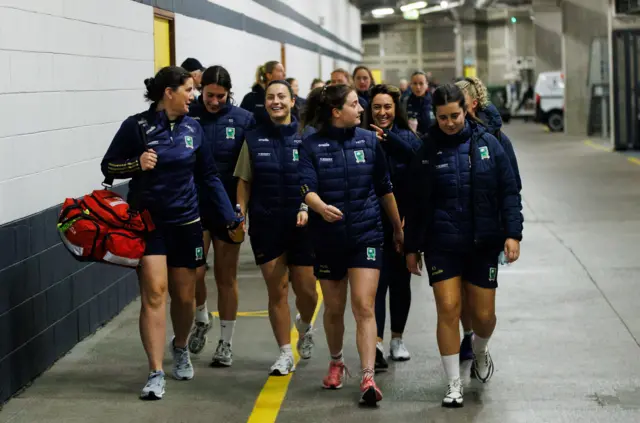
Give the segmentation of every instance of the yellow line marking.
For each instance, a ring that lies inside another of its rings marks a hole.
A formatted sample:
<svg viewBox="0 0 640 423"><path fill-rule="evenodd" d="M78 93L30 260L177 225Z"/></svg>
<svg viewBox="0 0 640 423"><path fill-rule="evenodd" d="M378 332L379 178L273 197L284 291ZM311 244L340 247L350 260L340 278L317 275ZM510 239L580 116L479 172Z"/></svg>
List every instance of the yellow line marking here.
<svg viewBox="0 0 640 423"><path fill-rule="evenodd" d="M263 387L254 405L254 407L248 419L248 423L275 423L279 412L286 395L293 373L290 373L286 376L270 376ZM291 330L290 334L291 338L291 344L293 348L294 360L296 366L300 359L299 355L295 346L298 339L298 332L294 325ZM314 323L321 307L323 299L320 283L316 281L316 290L318 294L318 302L312 318L312 324Z"/></svg>
<svg viewBox="0 0 640 423"><path fill-rule="evenodd" d="M629 160L628 161L634 164L639 165L640 165L640 159L632 157L627 159Z"/></svg>
<svg viewBox="0 0 640 423"><path fill-rule="evenodd" d="M242 317L268 317L268 310L262 310L260 311L239 312L238 311L237 316ZM219 317L219 312L215 311L209 313L212 318L217 317Z"/></svg>
<svg viewBox="0 0 640 423"><path fill-rule="evenodd" d="M593 148L601 151L610 152L613 150L602 145L595 143L590 140L585 140L584 143L586 145Z"/></svg>

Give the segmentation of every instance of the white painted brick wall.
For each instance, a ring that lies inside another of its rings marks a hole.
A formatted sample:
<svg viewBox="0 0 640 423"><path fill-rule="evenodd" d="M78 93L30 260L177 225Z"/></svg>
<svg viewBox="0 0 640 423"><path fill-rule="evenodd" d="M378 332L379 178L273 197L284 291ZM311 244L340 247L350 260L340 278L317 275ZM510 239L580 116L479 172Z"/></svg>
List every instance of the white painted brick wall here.
<svg viewBox="0 0 640 423"><path fill-rule="evenodd" d="M0 0L0 112L3 118L0 128L0 225L38 212L61 202L65 197L78 196L98 187L102 178L99 167L102 156L124 118L147 107L143 99L143 80L153 73L153 8L130 0ZM186 57L197 57L205 65L221 64L230 71L238 104L253 85L256 67L263 62L280 59L280 43L197 19L176 15L176 61L180 64ZM352 45L360 45L360 13L345 0L327 0L333 7L306 0L284 1L316 23L320 15L325 17L325 28ZM356 54L317 33L250 0L208 0L356 59ZM322 78L326 80L335 66L348 64L293 46L286 46L288 76L299 78L302 95L306 95L312 79L318 76L318 62L322 63Z"/></svg>
<svg viewBox="0 0 640 423"><path fill-rule="evenodd" d="M0 110L3 120L0 130L0 225L37 212L64 201L65 197L81 195L100 186L101 177L99 164L113 136L124 118L147 107L143 99L143 80L153 72L153 16L151 8L129 0L0 0Z"/></svg>

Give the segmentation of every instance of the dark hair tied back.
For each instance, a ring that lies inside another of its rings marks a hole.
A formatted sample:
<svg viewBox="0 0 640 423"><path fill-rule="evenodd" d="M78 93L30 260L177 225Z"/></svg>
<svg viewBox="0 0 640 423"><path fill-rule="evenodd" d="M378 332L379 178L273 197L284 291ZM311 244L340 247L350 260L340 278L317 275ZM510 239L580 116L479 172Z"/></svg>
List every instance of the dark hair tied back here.
<svg viewBox="0 0 640 423"><path fill-rule="evenodd" d="M284 85L288 90L292 99L294 98L293 90L290 84L285 80L273 80L267 85L266 89L268 90L272 85L279 84Z"/></svg>
<svg viewBox="0 0 640 423"><path fill-rule="evenodd" d="M180 86L184 85L187 80L192 78L189 72L180 67L170 66L159 70L155 77L145 79L144 83L146 88L145 98L149 101L156 103L163 99L165 90L170 87L175 92Z"/></svg>
<svg viewBox="0 0 640 423"><path fill-rule="evenodd" d="M229 95L229 99L232 99L232 85L231 78L229 73L224 67L217 65L210 67L206 69L202 76L201 84L203 88L209 85L215 84L225 89Z"/></svg>
<svg viewBox="0 0 640 423"><path fill-rule="evenodd" d="M432 103L434 115L437 115L436 111L438 106L444 106L450 103L458 103L460 107L464 110L466 110L466 102L464 93L457 85L453 84L445 84L439 86L434 92L432 98Z"/></svg>
<svg viewBox="0 0 640 423"><path fill-rule="evenodd" d="M326 85L323 87L319 87L313 90L307 99L305 107L305 111L302 118L303 127L310 126L315 127L320 133L330 127L332 123L332 115L333 109L342 109L346 101L348 95L354 90L351 86L345 85Z"/></svg>

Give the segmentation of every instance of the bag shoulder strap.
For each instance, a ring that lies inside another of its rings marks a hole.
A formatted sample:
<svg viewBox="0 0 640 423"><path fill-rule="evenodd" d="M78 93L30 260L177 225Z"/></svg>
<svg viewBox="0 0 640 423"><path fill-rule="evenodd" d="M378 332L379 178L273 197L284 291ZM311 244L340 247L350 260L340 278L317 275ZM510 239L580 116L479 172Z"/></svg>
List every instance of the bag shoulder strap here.
<svg viewBox="0 0 640 423"><path fill-rule="evenodd" d="M145 151L148 149L148 137L147 135L150 130L150 128L147 120L143 112L132 116L135 117L137 122L142 142L142 145ZM104 181L103 181L101 185L107 189L111 189L113 185L114 179L111 177L105 177Z"/></svg>

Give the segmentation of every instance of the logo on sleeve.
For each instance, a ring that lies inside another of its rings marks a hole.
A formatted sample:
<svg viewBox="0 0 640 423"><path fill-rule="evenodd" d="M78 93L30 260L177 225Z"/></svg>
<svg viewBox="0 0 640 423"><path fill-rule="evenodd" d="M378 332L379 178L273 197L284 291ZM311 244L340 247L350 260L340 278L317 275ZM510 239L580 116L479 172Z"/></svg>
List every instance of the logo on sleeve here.
<svg viewBox="0 0 640 423"><path fill-rule="evenodd" d="M226 139L235 139L235 128L233 127L226 127Z"/></svg>
<svg viewBox="0 0 640 423"><path fill-rule="evenodd" d="M194 144L193 137L189 136L185 136L185 144L186 148L194 149Z"/></svg>
<svg viewBox="0 0 640 423"><path fill-rule="evenodd" d="M369 247L366 252L368 261L375 261L376 259L376 249L374 248Z"/></svg>
<svg viewBox="0 0 640 423"><path fill-rule="evenodd" d="M355 150L354 153L355 159L357 164L364 163L366 163L365 154L363 150Z"/></svg>
<svg viewBox="0 0 640 423"><path fill-rule="evenodd" d="M486 160L490 158L489 151L487 146L481 146L483 147L479 147L479 150L480 156L482 160Z"/></svg>
<svg viewBox="0 0 640 423"><path fill-rule="evenodd" d="M299 153L298 149L293 149L293 161L295 162L299 161Z"/></svg>

